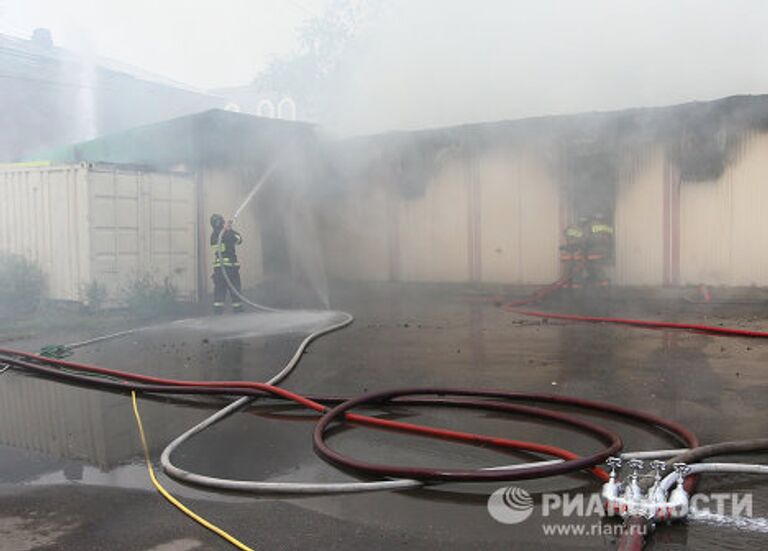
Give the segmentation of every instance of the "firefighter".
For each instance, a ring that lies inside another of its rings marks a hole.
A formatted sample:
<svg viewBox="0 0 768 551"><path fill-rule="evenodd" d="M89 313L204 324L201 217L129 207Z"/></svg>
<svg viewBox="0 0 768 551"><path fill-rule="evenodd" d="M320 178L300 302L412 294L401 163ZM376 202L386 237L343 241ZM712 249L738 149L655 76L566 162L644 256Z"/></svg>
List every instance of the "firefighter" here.
<svg viewBox="0 0 768 551"><path fill-rule="evenodd" d="M584 262L584 257L586 238L584 226L587 220L586 218L581 218L578 223L573 223L566 227L564 231L564 245L560 246L561 253L560 257L563 264L563 268L564 288L578 289L582 287Z"/></svg>
<svg viewBox="0 0 768 551"><path fill-rule="evenodd" d="M213 229L210 239L210 243L214 254L213 264L214 268L212 277L214 285L214 313L219 314L223 313L228 293L231 297L233 312L242 312L243 305L238 295L241 291L240 268L236 252L236 246L242 243L242 236L231 227L231 222L226 222L221 214L213 214L209 220ZM224 276L223 270L227 271L226 275L237 293L235 293L230 289Z"/></svg>
<svg viewBox="0 0 768 551"><path fill-rule="evenodd" d="M607 275L606 267L613 262L614 240L614 230L603 213L596 213L587 225L587 233L586 237L587 243L587 273L590 282L599 287L605 288L610 285L610 281Z"/></svg>

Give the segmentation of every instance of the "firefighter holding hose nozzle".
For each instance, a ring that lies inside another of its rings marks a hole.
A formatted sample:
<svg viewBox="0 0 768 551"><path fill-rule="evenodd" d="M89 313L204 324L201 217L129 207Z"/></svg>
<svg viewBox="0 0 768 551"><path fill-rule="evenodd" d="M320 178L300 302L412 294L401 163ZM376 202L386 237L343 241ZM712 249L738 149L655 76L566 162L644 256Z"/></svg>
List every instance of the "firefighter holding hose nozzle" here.
<svg viewBox="0 0 768 551"><path fill-rule="evenodd" d="M212 230L210 242L214 255L213 265L214 301L213 305L215 314L223 314L228 293L231 297L233 312L242 312L243 305L238 295L241 291L240 268L236 252L236 246L242 243L242 236L231 227L231 222L227 222L221 214L213 214L210 219ZM229 288L227 278L236 292Z"/></svg>

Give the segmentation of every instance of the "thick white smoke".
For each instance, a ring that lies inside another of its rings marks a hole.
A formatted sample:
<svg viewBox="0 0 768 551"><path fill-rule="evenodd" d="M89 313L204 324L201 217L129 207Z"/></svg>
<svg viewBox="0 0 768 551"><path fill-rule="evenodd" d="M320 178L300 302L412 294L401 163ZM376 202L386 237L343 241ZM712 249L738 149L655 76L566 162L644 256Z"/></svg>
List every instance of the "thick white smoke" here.
<svg viewBox="0 0 768 551"><path fill-rule="evenodd" d="M383 3L358 33L358 38L344 62L343 75L334 85L335 104L329 119L337 129L355 134L394 129L409 129L549 114L657 105L716 98L734 94L768 92L768 67L754 63L754 53L768 50L768 33L763 31L768 17L768 3L743 0L724 2L717 0L582 0L578 2L551 0L482 0L478 1L392 0Z"/></svg>

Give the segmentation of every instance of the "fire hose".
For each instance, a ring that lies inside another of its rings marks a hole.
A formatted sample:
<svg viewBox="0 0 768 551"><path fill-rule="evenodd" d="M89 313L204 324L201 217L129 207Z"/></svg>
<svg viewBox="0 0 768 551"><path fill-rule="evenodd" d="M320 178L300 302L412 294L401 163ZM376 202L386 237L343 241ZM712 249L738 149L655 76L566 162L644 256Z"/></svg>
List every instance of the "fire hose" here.
<svg viewBox="0 0 768 551"><path fill-rule="evenodd" d="M338 420L351 421L390 430L400 430L438 438L474 444L528 451L560 457L566 461L541 467L493 469L454 472L444 469L420 469L409 477L427 482L452 480L473 481L516 480L561 474L594 467L622 449L621 438L602 427L568 414L536 407L520 405L512 402L534 402L575 407L586 411L612 415L659 428L688 447L698 447L698 439L689 431L676 423L649 414L610 404L556 395L519 393L506 391L440 388L423 388L401 389L365 395L354 399L335 397L306 397L273 385L244 381L190 381L162 378L119 371L90 365L40 357L33 354L0 348L3 363L47 377L122 392L133 390L159 394L245 395L249 397L269 397L292 401L322 414L313 438L315 449L326 459L335 463L345 463L324 442L324 432L330 424ZM480 408L526 415L566 424L590 433L605 444L605 448L585 458L579 458L570 452L552 446L411 424L346 412L355 407L367 404L382 404L387 402L399 405L433 405ZM385 467L379 474L391 477L398 467ZM357 466L350 464L354 470L370 472L377 468L369 466ZM593 469L593 473L601 480L607 479L603 470ZM402 398L410 395L421 396L436 395L440 398ZM472 399L445 399L449 395ZM487 401L488 398L504 402Z"/></svg>
<svg viewBox="0 0 768 551"><path fill-rule="evenodd" d="M618 406L563 396L463 389L433 388L400 389L374 393L351 399L336 397L305 397L272 385L243 381L186 381L135 374L78 363L52 359L14 350L0 349L0 356L5 365L55 379L119 392L136 391L157 394L227 395L270 396L292 401L321 413L313 438L315 448L321 457L347 470L376 476L407 477L411 480L392 480L380 482L383 486L376 489L405 489L439 481L513 480L542 476L552 476L587 467L601 480L605 481L605 472L593 468L621 447L621 439L609 431L563 413L508 402L528 401L580 408L591 412L616 415L630 421L639 421L659 428L694 449L697 445L697 437L675 423ZM367 464L344 457L329 448L325 442L325 432L329 426L340 421L360 423L390 430L402 430L428 436L468 443L523 450L557 456L566 460L543 467L536 467L529 464L470 471L455 471L444 469L428 469ZM393 421L351 413L352 408L369 405L382 406L386 403L417 406L434 405L480 408L528 415L573 426L578 430L590 432L608 446L592 456L581 458L552 446L515 441ZM692 459L733 452L763 449L767 442L760 439L748 442L738 442L697 448L687 452ZM702 472L768 473L768 467L757 465L727 464L692 465L687 475ZM669 475L664 481L664 488L668 489L675 478ZM435 394L440 398L423 398ZM262 488L271 492L274 487ZM458 400L445 397L458 396Z"/></svg>
<svg viewBox="0 0 768 551"><path fill-rule="evenodd" d="M606 323L626 325L650 329L672 329L725 336L756 338L768 338L768 332L691 323L684 323L615 317L598 316L527 310L521 309L521 307L540 302L544 299L558 291L576 275L572 273L535 291L529 298L508 302L505 306L510 311L524 316L581 322ZM577 271L584 269L584 265L577 266Z"/></svg>
<svg viewBox="0 0 768 551"><path fill-rule="evenodd" d="M697 437L679 424L642 412L611 404L555 395L457 388L406 388L366 394L358 397L304 396L276 386L296 368L307 346L321 336L348 326L354 320L350 314L343 313L338 322L313 332L304 339L286 365L266 383L243 381L189 381L142 375L0 348L0 364L64 382L124 393L142 392L148 394L242 396L235 401L175 439L161 454L161 463L166 473L173 478L208 488L256 492L325 493L407 489L442 482L511 481L560 475L588 469L597 479L605 482L609 476L598 466L611 456L618 455L623 445L620 436L592 422L565 412L517 403L522 402L574 408L590 413L605 414L659 429L688 448L696 448L699 443ZM313 448L321 458L334 465L357 474L380 477L385 480L340 483L283 482L228 480L186 472L171 463L172 452L192 437L246 406L256 398L286 400L317 412L319 417L313 433ZM411 467L364 462L344 455L331 448L326 441L328 428L347 422L468 444L530 452L559 459L479 469L458 469ZM382 408L389 404L401 406L446 406L496 411L531 417L568 426L600 441L603 447L584 457L555 446L401 422L352 412L355 408L372 406ZM281 311L248 300L231 282L226 270L221 271L232 294L255 309L266 312ZM521 306L539 301L562 287L570 278L565 278L539 291L530 299L509 306ZM197 516L177 502L173 503L197 521L243 549L247 547ZM236 217L273 172L273 165L257 183L237 210ZM150 475L157 488L170 502L174 499L157 483L147 454ZM146 443L137 407L135 411L146 452ZM548 313L524 311L525 315L557 316ZM636 325L650 326L652 322L625 320ZM686 488L695 487L695 477L686 479ZM768 336L767 333L741 336ZM219 233L219 251L222 237Z"/></svg>
<svg viewBox="0 0 768 551"><path fill-rule="evenodd" d="M611 413L655 425L676 436L685 446L696 447L696 437L675 424L641 413L610 405L559 396L525 395L503 391L474 391L466 389L406 389L364 396L353 400L329 397L304 398L272 385L239 381L181 381L122 372L71 362L46 358L13 350L0 349L4 364L81 384L94 385L125 392L128 388L150 393L193 394L248 394L240 400L250 400L267 392L278 397L292 400L324 414L316 428L314 438L315 449L326 459L344 468L373 475L411 477L407 479L352 484L371 484L367 489L404 489L441 480L511 480L539 476L549 476L585 467L594 460L593 467L616 451L617 438L606 431L592 431L611 444L611 451L601 453L602 459L584 461L563 467L564 461L541 470L528 464L511 466L507 468L480 469L469 473L454 473L441 469L416 469L364 464L341 457L326 446L323 440L323 431L337 419L356 422L369 422L365 417L345 412L355 406L388 402L401 405L455 405L461 407L477 407L537 415L548 420L563 421L550 413L533 408L526 410L510 408L512 404L435 399L402 398L412 393L419 395L436 393L442 396L450 394L508 400L529 400L583 407L604 413ZM464 434L396 422L371 418L373 425L474 443L547 453L573 461L578 459L568 452L537 444L515 442L511 445L503 439ZM311 335L302 342L299 350L276 377L284 379L297 364L303 351L312 339ZM315 485L318 491L350 491L349 487L331 485ZM275 487L231 487L227 489L274 491ZM286 491L301 491L300 483L287 483ZM588 423L570 423L578 428L589 430ZM605 481L605 474L594 468L593 473ZM339 323L342 328L351 321L346 319ZM339 327L323 329L324 334ZM333 410L328 410L328 405L337 405ZM93 375L109 378L93 379ZM224 409L240 409L231 405Z"/></svg>
<svg viewBox="0 0 768 551"><path fill-rule="evenodd" d="M698 443L696 436L675 423L644 413L609 404L560 396L465 389L427 388L404 389L369 394L353 399L334 397L306 397L270 384L242 381L185 381L124 372L90 365L45 357L9 349L0 349L0 362L12 368L26 370L38 375L70 383L119 392L131 392L134 400L134 410L146 456L149 475L158 491L168 500L191 518L238 548L246 550L250 548L218 527L191 511L163 488L157 480L151 465L142 424L135 401L135 393L210 395L246 395L240 400L266 396L292 401L322 414L313 434L314 446L319 455L331 463L366 474L388 477L405 475L409 477L382 481L333 484L295 483L252 483L228 485L204 480L206 485L223 489L274 491L282 486L282 492L324 492L406 489L441 481L488 481L515 480L564 474L587 468L601 481L606 481L606 473L597 467L610 455L618 453L623 445L619 436L599 426L568 414L509 402L530 401L581 408L587 411L618 416L634 422L638 421L654 426L675 437L686 446L695 447ZM340 456L325 444L325 431L330 424L339 421L349 421L386 429L402 431L470 444L526 451L558 457L564 461L543 465L529 464L463 471L459 470L414 468L368 464ZM572 426L581 432L589 432L605 444L603 449L587 457L581 457L551 445L531 443L406 423L351 413L349 409L366 404L380 406L384 403L421 406L432 405L479 408L527 415ZM437 394L437 398L407 398ZM446 399L447 395L459 396L459 399Z"/></svg>
<svg viewBox="0 0 768 551"><path fill-rule="evenodd" d="M522 315L542 318L599 323L607 323L627 325L652 329L674 329L725 336L756 338L768 338L768 332L741 329L690 323L682 323L624 318L555 313L551 312L522 310L511 308L509 310Z"/></svg>
<svg viewBox="0 0 768 551"><path fill-rule="evenodd" d="M119 392L136 391L157 394L227 395L244 394L249 398L269 395L275 398L290 400L322 414L315 428L313 439L315 449L320 456L333 464L354 472L387 477L409 477L362 484L371 484L367 489L405 489L442 481L515 480L544 476L552 476L590 467L599 480L606 481L605 472L594 467L621 448L621 439L611 432L567 414L508 402L529 401L580 408L591 412L616 415L630 421L646 423L661 429L693 449L685 452L692 461L719 454L765 449L766 439L698 447L696 437L677 424L648 414L613 405L562 396L518 393L506 391L439 388L400 389L374 393L351 399L336 397L305 397L272 385L243 381L187 381L135 374L79 363L53 359L10 349L0 349L0 357L4 366L27 370L42 376ZM535 452L559 457L565 461L551 462L546 465L528 464L465 471L374 465L347 458L330 449L325 442L325 432L330 425L346 421L365 424L390 430L402 430L422 435L467 443ZM523 442L416 425L350 413L353 408L369 405L382 406L387 403L416 406L434 405L479 408L528 415L573 426L578 430L589 432L608 445L596 454L582 458L553 446ZM767 474L768 467L757 465L727 464L712 464L708 466L694 465L686 475L702 472L729 472ZM231 486L222 489L257 491L274 491L276 487L272 482L261 487ZM349 491L349 487L332 485L315 485L325 491ZM307 491L298 483L286 483L285 491ZM647 452L633 455L667 455L681 451L672 450L665 453ZM663 483L667 490L674 479L669 475ZM195 519L218 533L218 527L209 527L203 519ZM688 477L686 486L691 491L693 479ZM449 399L445 396L457 396L461 399ZM440 398L423 398L433 394Z"/></svg>
<svg viewBox="0 0 768 551"><path fill-rule="evenodd" d="M755 338L768 338L768 332L691 323L684 323L626 318L572 314L526 310L520 308L541 301L562 288L574 276L571 274L536 291L530 298L509 302L506 306L509 311L525 316L581 322L610 323L652 329L673 329L720 336ZM753 439L745 441L720 443L683 451L667 462L667 467L705 458L730 453L748 452L768 449L768 439ZM618 545L620 551L632 551L641 550L645 543L644 531L637 529L648 525L648 519L641 516L629 516L625 522L625 532ZM686 476L707 472L724 473L768 474L768 466L760 465L728 464L695 464L690 467ZM669 491L677 476L673 473L667 476L663 481L658 481L661 493ZM696 484L695 477L685 478L685 487L689 492ZM583 263L577 270L585 269Z"/></svg>

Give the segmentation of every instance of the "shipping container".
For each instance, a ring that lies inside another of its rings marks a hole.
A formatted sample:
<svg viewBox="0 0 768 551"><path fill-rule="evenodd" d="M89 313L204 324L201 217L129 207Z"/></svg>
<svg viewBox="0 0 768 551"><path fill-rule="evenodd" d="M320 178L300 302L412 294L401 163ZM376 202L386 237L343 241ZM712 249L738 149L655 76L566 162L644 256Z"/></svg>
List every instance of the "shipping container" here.
<svg viewBox="0 0 768 551"><path fill-rule="evenodd" d="M38 264L47 277L48 295L50 299L84 302L89 285L96 283L104 287L110 300L119 302L132 281L148 276L159 285L167 281L174 286L180 298L190 300L197 298L197 203L195 181L191 174L184 172L154 172L118 165L81 164L40 166L8 165L0 168L0 252L18 254Z"/></svg>

